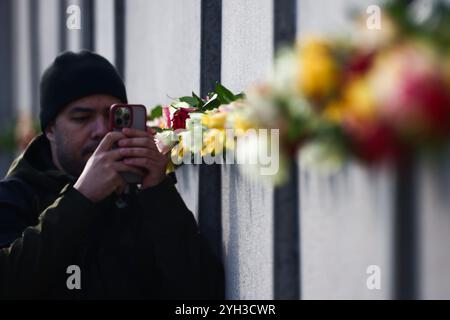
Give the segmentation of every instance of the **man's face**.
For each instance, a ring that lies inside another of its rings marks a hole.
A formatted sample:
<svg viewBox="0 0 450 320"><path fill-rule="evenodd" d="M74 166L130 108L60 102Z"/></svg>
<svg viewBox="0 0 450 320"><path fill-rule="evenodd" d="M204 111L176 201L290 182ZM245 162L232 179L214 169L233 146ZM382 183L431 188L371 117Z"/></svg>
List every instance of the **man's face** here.
<svg viewBox="0 0 450 320"><path fill-rule="evenodd" d="M64 109L56 118L54 124L46 130L46 134L51 143L53 161L58 168L75 177L79 176L83 170L87 161L95 150L103 138L108 132L109 110L110 106L116 103L121 103L120 99L107 95L91 95L70 103Z"/></svg>

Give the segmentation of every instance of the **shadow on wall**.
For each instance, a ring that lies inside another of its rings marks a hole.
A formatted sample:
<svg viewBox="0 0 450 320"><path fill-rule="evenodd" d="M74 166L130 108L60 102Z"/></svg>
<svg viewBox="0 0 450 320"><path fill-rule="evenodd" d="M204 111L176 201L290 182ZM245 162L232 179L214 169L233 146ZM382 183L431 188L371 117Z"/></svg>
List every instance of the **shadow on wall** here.
<svg viewBox="0 0 450 320"><path fill-rule="evenodd" d="M224 256L226 272L228 277L227 282L226 295L227 299L240 299L240 272L239 239L239 225L238 212L239 212L236 201L230 201L229 206L229 235L228 252L224 247L225 257ZM237 195L239 175L238 175L236 170L229 170L230 177L228 190L230 191L229 199L237 199L238 195Z"/></svg>

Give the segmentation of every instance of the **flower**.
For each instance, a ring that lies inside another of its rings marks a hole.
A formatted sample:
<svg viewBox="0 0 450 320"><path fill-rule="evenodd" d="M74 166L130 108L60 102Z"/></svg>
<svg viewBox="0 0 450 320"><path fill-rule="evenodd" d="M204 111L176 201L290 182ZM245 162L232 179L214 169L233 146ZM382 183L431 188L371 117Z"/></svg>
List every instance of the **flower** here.
<svg viewBox="0 0 450 320"><path fill-rule="evenodd" d="M251 113L248 101L243 102L242 100L238 102L234 102L230 104L221 106L219 110L226 113L227 117L226 118L225 127L228 128L234 129L238 132L244 132L251 128L255 128L255 119L251 120Z"/></svg>
<svg viewBox="0 0 450 320"><path fill-rule="evenodd" d="M316 100L321 100L330 96L336 89L339 79L339 69L333 57L331 47L325 40L319 39L309 39L304 45L300 45L298 52L298 56L299 62L298 66L299 70L297 82L297 87L299 91L307 97Z"/></svg>
<svg viewBox="0 0 450 320"><path fill-rule="evenodd" d="M208 112L204 114L203 115L201 121L202 124L207 127L213 129L221 129L225 128L225 126L227 118L227 114L224 112Z"/></svg>
<svg viewBox="0 0 450 320"><path fill-rule="evenodd" d="M225 147L225 134L224 130L216 129L212 129L208 130L205 134L203 138L203 144L201 152L202 157L203 156L212 155L216 155L222 153Z"/></svg>
<svg viewBox="0 0 450 320"><path fill-rule="evenodd" d="M170 107L168 106L164 106L162 109L163 117L165 121L165 128L170 128L171 126L171 118Z"/></svg>
<svg viewBox="0 0 450 320"><path fill-rule="evenodd" d="M344 76L343 77L346 81L352 80L353 77L357 77L363 75L369 71L373 64L376 54L375 50L370 51L359 50L351 55L349 60L346 64L343 71Z"/></svg>
<svg viewBox="0 0 450 320"><path fill-rule="evenodd" d="M165 130L161 132L156 134L155 137L156 145L159 151L164 154L168 153L179 141L178 135L174 132L170 130Z"/></svg>
<svg viewBox="0 0 450 320"><path fill-rule="evenodd" d="M441 139L450 135L450 96L444 80L444 75L438 58L432 51L422 45L414 43L409 43L397 46L383 54L377 60L371 78L372 91L377 92L376 99L381 111L384 116L400 133L408 138L412 143L425 142L429 140Z"/></svg>
<svg viewBox="0 0 450 320"><path fill-rule="evenodd" d="M186 119L190 118L189 113L185 108L181 108L175 112L172 121L172 127L174 130L181 129L185 129L186 127Z"/></svg>
<svg viewBox="0 0 450 320"><path fill-rule="evenodd" d="M322 117L326 120L335 123L342 123L346 114L345 115L345 111L346 111L344 102L341 100L333 100L325 107L322 113Z"/></svg>
<svg viewBox="0 0 450 320"><path fill-rule="evenodd" d="M281 108L278 108L278 104L275 100L275 96L273 88L268 85L254 85L247 90L247 106L239 111L242 120L247 120L253 128L257 127L270 128L279 128L280 122L286 120L286 115Z"/></svg>
<svg viewBox="0 0 450 320"><path fill-rule="evenodd" d="M165 117L159 117L161 118L156 118L152 120L148 120L147 122L147 126L150 127L156 127L162 129L168 129L167 124L164 118Z"/></svg>
<svg viewBox="0 0 450 320"><path fill-rule="evenodd" d="M345 158L345 152L338 144L323 141L319 142L315 141L312 143L307 143L302 147L298 153L299 162L301 166L307 168L311 168L318 171L323 174L333 174L337 172L342 168Z"/></svg>
<svg viewBox="0 0 450 320"><path fill-rule="evenodd" d="M181 101L176 101L176 102L171 104L171 108L172 106L175 110L182 109L191 109L191 107L188 103Z"/></svg>
<svg viewBox="0 0 450 320"><path fill-rule="evenodd" d="M186 120L190 118L189 112L190 113L196 110L196 108L190 107L187 103L181 102L175 104L176 108L179 108L173 113L172 120L172 125L171 127L173 130L184 129L186 128Z"/></svg>
<svg viewBox="0 0 450 320"><path fill-rule="evenodd" d="M291 96L295 93L296 85L296 80L299 76L300 68L292 67L298 65L297 55L295 51L287 47L285 47L280 49L276 56L275 62L270 75L270 83L276 93L277 94L285 96Z"/></svg>
<svg viewBox="0 0 450 320"><path fill-rule="evenodd" d="M203 128L201 124L201 118L202 114L198 113L191 113L192 117L186 120L185 130L179 130L179 136L181 136L181 143L185 153L189 152L195 154L200 152L202 148L203 134Z"/></svg>
<svg viewBox="0 0 450 320"><path fill-rule="evenodd" d="M311 38L284 49L277 54L273 69L267 81L248 88L244 101L242 95L235 95L218 83L205 101L196 95L184 97L163 110L166 126L177 133L180 143L173 148L172 154L181 157L200 152L203 157L218 154L226 149L236 153L238 161L250 160L242 166L243 172L268 179L275 183L282 183L287 177L287 166L299 152L305 163L322 163L331 173L351 156L370 164L381 162L385 160L397 160L428 143L447 142L450 135L450 54L448 48L448 30L437 20L446 21L447 16L426 19L426 25L412 20L407 6L402 3L385 4L381 30L373 30L367 27L367 15L360 19L361 28L351 33L350 37L333 39ZM275 130L277 137L276 142L266 137L250 134L260 129ZM279 158L271 166L263 161L254 161L256 156L266 159L269 147ZM236 129L233 136L228 136L230 128Z"/></svg>
<svg viewBox="0 0 450 320"><path fill-rule="evenodd" d="M395 133L390 126L378 121L355 121L349 120L344 124L344 128L349 137L350 148L358 158L368 163L379 163L388 160L399 158L400 150L400 144L397 142Z"/></svg>
<svg viewBox="0 0 450 320"><path fill-rule="evenodd" d="M342 90L343 97L339 100L331 101L324 110L322 114L324 118L332 122L339 123L343 123L346 119L353 118L363 120L371 119L372 120L377 116L377 112L374 100L373 93L364 78L359 78L352 81Z"/></svg>

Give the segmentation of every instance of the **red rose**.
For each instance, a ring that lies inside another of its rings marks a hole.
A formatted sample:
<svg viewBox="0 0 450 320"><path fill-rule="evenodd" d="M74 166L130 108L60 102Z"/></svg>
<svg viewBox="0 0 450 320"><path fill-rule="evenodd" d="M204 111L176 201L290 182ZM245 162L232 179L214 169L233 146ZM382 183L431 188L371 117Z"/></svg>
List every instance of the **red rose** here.
<svg viewBox="0 0 450 320"><path fill-rule="evenodd" d="M179 108L173 115L172 124L172 128L173 130L182 129L186 129L186 119L190 118L189 114L189 110L186 110L186 108Z"/></svg>
<svg viewBox="0 0 450 320"><path fill-rule="evenodd" d="M405 151L404 147L400 144L394 131L391 127L379 121L368 121L363 123L359 121L347 121L345 124L345 129L347 133L351 138L351 147L355 153L359 158L367 163L372 164L383 162L386 160L395 160L403 157Z"/></svg>
<svg viewBox="0 0 450 320"><path fill-rule="evenodd" d="M344 78L349 81L352 77L359 76L366 73L372 66L374 61L375 54L374 50L369 52L358 52L353 55L349 61L344 71Z"/></svg>
<svg viewBox="0 0 450 320"><path fill-rule="evenodd" d="M404 114L395 114L393 119L400 121L399 125L404 127L418 130L421 135L437 138L444 138L448 137L450 130L450 98L443 82L438 77L421 77L413 75L405 78L404 82L399 84L397 99L391 102L394 110L398 110Z"/></svg>

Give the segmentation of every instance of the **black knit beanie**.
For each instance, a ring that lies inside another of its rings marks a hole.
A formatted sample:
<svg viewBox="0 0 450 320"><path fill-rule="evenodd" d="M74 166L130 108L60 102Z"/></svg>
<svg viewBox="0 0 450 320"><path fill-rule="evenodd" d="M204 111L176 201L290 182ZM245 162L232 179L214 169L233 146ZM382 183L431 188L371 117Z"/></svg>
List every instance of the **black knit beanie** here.
<svg viewBox="0 0 450 320"><path fill-rule="evenodd" d="M121 78L112 64L100 55L87 51L82 51L78 53L68 52L61 53L44 73L41 79L40 86L40 124L43 132L50 122L54 120L67 104L76 100L90 95L99 94L106 94L119 98L123 103L127 103L127 98L125 86Z"/></svg>

